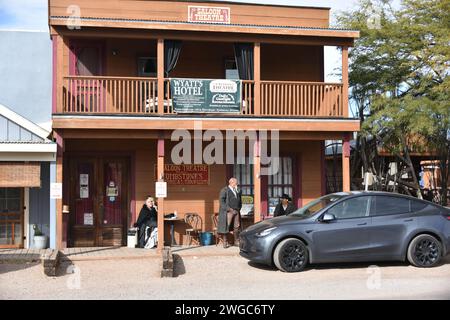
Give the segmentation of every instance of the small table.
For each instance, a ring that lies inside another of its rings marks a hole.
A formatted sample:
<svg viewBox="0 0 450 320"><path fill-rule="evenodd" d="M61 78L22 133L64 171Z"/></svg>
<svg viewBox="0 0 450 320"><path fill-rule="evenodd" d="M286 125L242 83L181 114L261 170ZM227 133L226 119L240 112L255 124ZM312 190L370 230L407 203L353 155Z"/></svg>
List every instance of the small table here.
<svg viewBox="0 0 450 320"><path fill-rule="evenodd" d="M167 220L170 224L171 242L171 244L169 245L173 246L177 245L174 234L174 223L177 221L184 221L184 219L179 217L175 217L177 218L164 218L165 223Z"/></svg>

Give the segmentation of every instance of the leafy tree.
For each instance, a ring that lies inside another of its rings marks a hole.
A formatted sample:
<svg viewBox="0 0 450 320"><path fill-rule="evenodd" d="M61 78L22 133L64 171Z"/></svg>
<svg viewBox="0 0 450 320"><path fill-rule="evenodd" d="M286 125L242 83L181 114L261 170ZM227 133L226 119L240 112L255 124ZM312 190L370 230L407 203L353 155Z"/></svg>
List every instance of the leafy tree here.
<svg viewBox="0 0 450 320"><path fill-rule="evenodd" d="M440 161L442 188L440 194L441 204L447 204L447 187L449 172L450 148L448 136L450 129L449 75L450 71L450 0L403 0L399 9L393 8L390 0L360 0L358 7L353 11L341 13L337 20L340 27L360 30L361 37L355 41L355 47L349 52L350 64L349 76L351 100L357 108L357 114L362 124L362 132L357 136L356 152L352 164L354 175L358 174L362 165L365 172L370 171L378 177L378 182L386 186L390 180L395 180L408 194L412 189L421 198L420 187L414 166L411 160L411 152L431 152ZM380 146L395 156L404 169L393 176L386 172L386 167L375 148ZM407 171L411 176L412 182L402 180L401 175Z"/></svg>

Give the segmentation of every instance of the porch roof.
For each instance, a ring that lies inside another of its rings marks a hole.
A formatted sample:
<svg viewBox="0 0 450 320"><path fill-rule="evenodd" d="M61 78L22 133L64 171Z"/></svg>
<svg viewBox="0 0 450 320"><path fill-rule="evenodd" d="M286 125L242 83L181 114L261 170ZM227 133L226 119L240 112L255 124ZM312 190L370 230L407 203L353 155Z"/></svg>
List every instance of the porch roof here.
<svg viewBox="0 0 450 320"><path fill-rule="evenodd" d="M80 17L80 27L102 27L123 28L142 29L165 30L190 31L221 32L258 34L265 35L303 36L320 37L343 38L354 39L359 37L359 31L355 30L334 28L272 25L211 23L180 21L141 19L111 18L109 17ZM71 16L50 16L50 25L66 25Z"/></svg>

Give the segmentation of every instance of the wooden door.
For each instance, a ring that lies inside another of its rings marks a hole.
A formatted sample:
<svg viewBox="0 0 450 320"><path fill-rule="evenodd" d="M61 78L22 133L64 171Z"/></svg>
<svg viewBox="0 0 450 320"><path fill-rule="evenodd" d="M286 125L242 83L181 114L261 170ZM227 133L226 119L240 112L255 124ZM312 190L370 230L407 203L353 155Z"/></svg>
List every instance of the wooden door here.
<svg viewBox="0 0 450 320"><path fill-rule="evenodd" d="M69 246L78 247L90 247L97 246L97 233L98 207L98 202L97 187L98 181L97 170L97 160L93 158L79 158L73 160L70 164L70 207L73 208L70 217L70 229Z"/></svg>
<svg viewBox="0 0 450 320"><path fill-rule="evenodd" d="M129 188L129 164L128 159L108 157L74 158L70 165L71 187L71 201L74 211L71 215L71 227L70 246L78 247L101 246L120 246L125 244L126 229L128 220Z"/></svg>
<svg viewBox="0 0 450 320"><path fill-rule="evenodd" d="M104 112L105 110L103 92L101 81L90 77L100 76L103 75L104 53L103 44L101 43L88 41L72 41L70 47L70 74L72 75L84 77L77 80L73 89L72 87L73 93L77 96L77 100L80 105L77 106L78 110L82 110L84 112Z"/></svg>
<svg viewBox="0 0 450 320"><path fill-rule="evenodd" d="M99 226L99 246L120 246L124 244L125 238L128 214L128 169L126 159L110 158L104 158L101 162L101 185L99 191L100 200L99 204L100 208L100 212L98 224Z"/></svg>
<svg viewBox="0 0 450 320"><path fill-rule="evenodd" d="M23 188L0 188L0 248L23 248L24 228L24 212L23 195L24 191Z"/></svg>

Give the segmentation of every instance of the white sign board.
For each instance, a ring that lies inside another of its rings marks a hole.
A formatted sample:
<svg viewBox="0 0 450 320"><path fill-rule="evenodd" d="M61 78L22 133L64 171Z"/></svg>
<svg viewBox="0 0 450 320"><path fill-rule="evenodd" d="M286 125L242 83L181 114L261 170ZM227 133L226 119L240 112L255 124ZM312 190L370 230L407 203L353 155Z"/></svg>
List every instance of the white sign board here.
<svg viewBox="0 0 450 320"><path fill-rule="evenodd" d="M167 196L167 182L156 182L155 193L156 198L166 198Z"/></svg>
<svg viewBox="0 0 450 320"><path fill-rule="evenodd" d="M51 183L50 190L50 198L53 199L62 199L62 183Z"/></svg>
<svg viewBox="0 0 450 320"><path fill-rule="evenodd" d="M93 225L93 213L84 213L84 225Z"/></svg>

